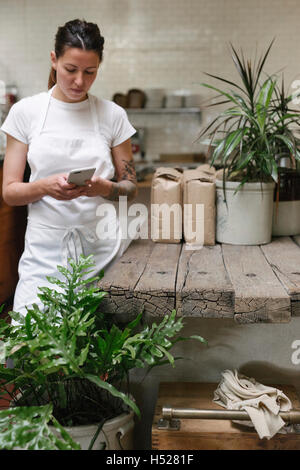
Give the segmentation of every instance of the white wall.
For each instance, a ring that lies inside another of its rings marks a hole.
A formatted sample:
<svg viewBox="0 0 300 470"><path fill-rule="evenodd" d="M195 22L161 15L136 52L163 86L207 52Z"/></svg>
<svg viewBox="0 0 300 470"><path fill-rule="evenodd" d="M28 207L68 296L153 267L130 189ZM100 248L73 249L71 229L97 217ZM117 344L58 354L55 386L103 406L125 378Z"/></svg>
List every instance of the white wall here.
<svg viewBox="0 0 300 470"><path fill-rule="evenodd" d="M284 69L286 85L300 76L298 37L298 22L300 11L300 1L293 0L180 0L0 0L0 79L17 84L21 98L46 89L50 62L49 54L54 44L54 37L58 26L77 17L98 23L106 40L104 61L92 92L110 100L115 92L126 92L132 88L162 87L168 91L186 89L206 96L207 91L198 84L206 79L204 72L227 75L229 79L236 77L227 46L230 41L238 48L243 47L246 53L254 52L257 46L259 55L276 35L276 40L266 69L269 73ZM145 125L151 129L147 144L151 159L157 158L159 153L170 152L196 152L203 148L196 141L200 127L197 116L132 118L133 126ZM203 117L202 124L210 117L206 113Z"/></svg>
<svg viewBox="0 0 300 470"><path fill-rule="evenodd" d="M211 0L15 0L0 0L0 74L6 79L16 81L22 97L42 90L46 87L50 60L49 54L54 42L54 36L59 25L77 17L97 23L106 39L104 63L94 90L105 98L110 98L114 92L127 90L134 87L164 87L168 89L187 88L200 89L196 84L204 80L203 72L226 74L233 79L233 70L227 47L230 41L248 51L263 51L275 35L276 39L267 69L270 73L285 68L287 83L300 76L298 39L300 3L296 0Z"/></svg>

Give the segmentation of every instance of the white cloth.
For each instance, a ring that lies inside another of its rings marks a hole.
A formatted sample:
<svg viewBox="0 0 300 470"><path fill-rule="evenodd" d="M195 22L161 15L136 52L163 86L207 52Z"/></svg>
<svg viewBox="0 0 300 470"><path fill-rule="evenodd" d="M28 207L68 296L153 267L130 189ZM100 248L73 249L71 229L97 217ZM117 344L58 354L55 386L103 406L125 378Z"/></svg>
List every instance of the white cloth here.
<svg viewBox="0 0 300 470"><path fill-rule="evenodd" d="M35 302L40 304L37 294L39 286L49 286L46 276L62 277L57 270L57 265L66 265L67 258L71 257L76 260L81 253L85 255L93 254L96 267L88 276L94 276L123 254L131 240L123 236L118 217L105 217L105 223L111 231L110 238L99 239L96 225L102 221L96 214L99 205L104 204L117 208L117 204L100 197L80 197L70 201L58 201L48 195L38 201L28 205L28 221L25 239L25 249L19 263L19 281L15 293L13 310L26 314L26 307ZM31 170L30 182L57 173L68 172L72 169L90 166L96 166L95 174L110 180L114 175L114 170L109 143L104 134L104 124L99 122L99 100L91 94L82 106L88 104L93 128L69 135L65 135L63 122L59 122L59 128L48 133L48 114L53 102L51 98L54 87L41 96L39 122L35 122L33 135L27 137L29 142L28 159ZM123 132L115 133L110 142L126 141L135 131L129 123L123 125ZM64 103L63 109L68 111L69 120L76 110L81 109L80 103ZM2 127L8 133L12 121L8 120ZM17 138L14 132L10 133ZM111 130L111 135L116 131Z"/></svg>
<svg viewBox="0 0 300 470"><path fill-rule="evenodd" d="M254 378L250 378L238 373L238 371L225 370L222 374L222 379L214 393L214 402L228 409L235 410L245 410L249 415L251 421L247 422L243 421L239 421L240 424L249 425L253 425L261 439L264 438L270 439L278 432L283 430L285 423L279 415L279 411L289 411L292 407L291 400L281 391L273 387L267 386L257 382Z"/></svg>

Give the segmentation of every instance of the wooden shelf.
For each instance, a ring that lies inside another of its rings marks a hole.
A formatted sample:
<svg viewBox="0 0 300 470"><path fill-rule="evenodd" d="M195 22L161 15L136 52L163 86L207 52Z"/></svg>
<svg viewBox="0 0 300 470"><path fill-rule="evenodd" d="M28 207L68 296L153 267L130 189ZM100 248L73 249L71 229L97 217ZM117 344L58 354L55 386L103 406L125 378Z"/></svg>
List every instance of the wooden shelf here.
<svg viewBox="0 0 300 470"><path fill-rule="evenodd" d="M197 107L187 108L182 107L180 108L126 108L126 112L134 114L199 114L201 113L201 109Z"/></svg>

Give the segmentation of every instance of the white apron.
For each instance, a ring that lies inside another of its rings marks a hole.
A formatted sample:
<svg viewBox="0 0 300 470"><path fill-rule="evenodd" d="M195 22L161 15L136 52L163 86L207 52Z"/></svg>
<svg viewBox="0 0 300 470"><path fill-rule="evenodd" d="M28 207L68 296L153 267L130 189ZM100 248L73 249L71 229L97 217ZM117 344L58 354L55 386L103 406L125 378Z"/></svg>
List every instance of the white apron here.
<svg viewBox="0 0 300 470"><path fill-rule="evenodd" d="M25 248L19 263L19 280L15 293L13 310L25 315L27 311L25 307L35 302L41 305L41 301L37 298L38 287L43 286L57 287L52 285L46 280L46 276L54 276L63 279L57 269L57 265L66 266L68 257L77 260L81 253L85 255L94 254L95 268L88 277L99 274L99 272L121 256L130 243L129 239L122 239L121 228L118 217L113 219L109 225L112 229L112 239L98 239L99 233L96 228L101 219L95 213L100 204L111 204L117 209L117 204L100 197L90 197L82 196L70 201L61 201L45 195L40 201L29 204L28 209L28 222L25 237ZM114 178L114 167L111 156L111 150L100 131L96 109L96 97L88 95L94 130L90 132L85 132L76 138L72 139L65 137L49 135L43 131L51 98L54 87L48 91L41 114L41 118L31 142L28 153L28 160L31 170L30 181L35 181L53 174L66 173L73 169L92 166L96 168L95 174L107 179Z"/></svg>

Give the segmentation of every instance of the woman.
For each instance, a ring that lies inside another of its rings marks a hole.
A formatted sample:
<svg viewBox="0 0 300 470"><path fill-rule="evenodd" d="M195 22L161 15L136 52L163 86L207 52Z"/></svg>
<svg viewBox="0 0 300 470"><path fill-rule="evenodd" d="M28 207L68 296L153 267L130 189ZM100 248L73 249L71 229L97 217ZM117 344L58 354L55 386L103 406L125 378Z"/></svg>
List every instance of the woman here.
<svg viewBox="0 0 300 470"><path fill-rule="evenodd" d="M66 265L69 257L77 259L80 254L93 254L96 267L92 276L121 256L128 244L117 219L107 221L111 231L110 237L106 232L105 239L99 240L96 229L100 219L96 216L98 205L118 200L120 195L133 199L136 194L136 178L132 156L130 138L136 132L128 120L124 110L112 102L98 98L88 93L95 79L102 60L104 40L97 25L76 19L58 28L55 43L55 51L50 52L52 66L47 91L21 100L13 106L1 128L7 135L7 147L4 164L3 185L3 198L8 205L28 205L28 221L25 239L25 249L19 263L19 282L16 289L13 310L26 315L26 307L37 301L38 287L49 285L45 276L58 276L57 265ZM68 173L72 170L84 167L96 167L95 175L83 187L67 183ZM31 170L30 182L24 184L23 177L27 159Z"/></svg>

